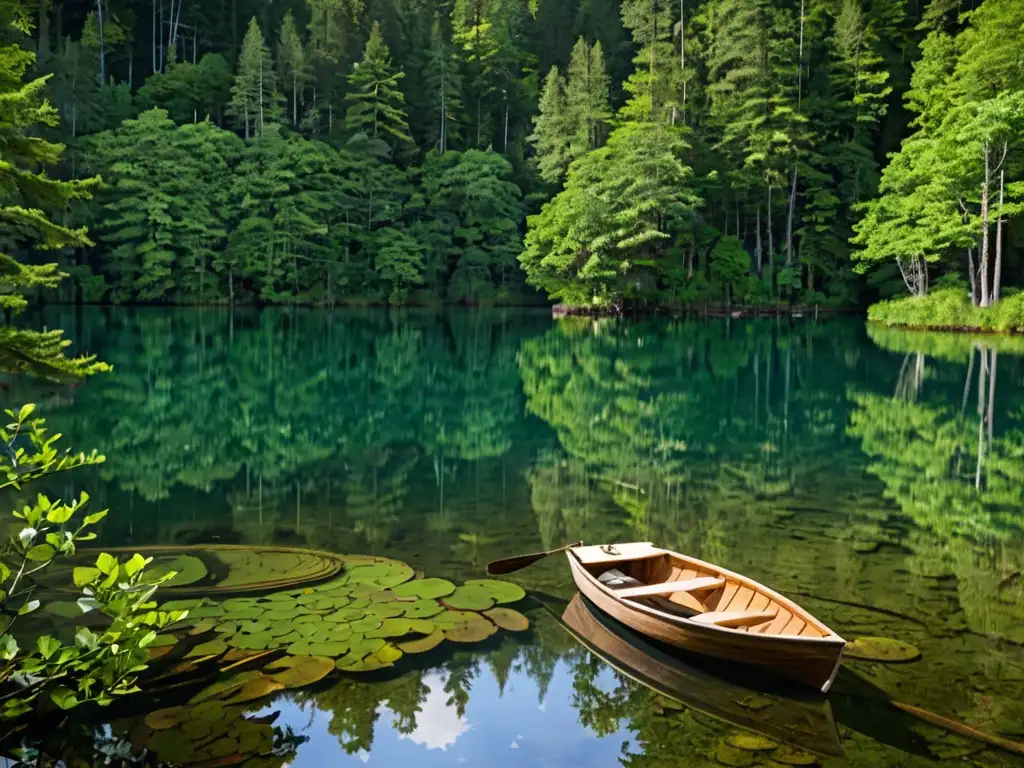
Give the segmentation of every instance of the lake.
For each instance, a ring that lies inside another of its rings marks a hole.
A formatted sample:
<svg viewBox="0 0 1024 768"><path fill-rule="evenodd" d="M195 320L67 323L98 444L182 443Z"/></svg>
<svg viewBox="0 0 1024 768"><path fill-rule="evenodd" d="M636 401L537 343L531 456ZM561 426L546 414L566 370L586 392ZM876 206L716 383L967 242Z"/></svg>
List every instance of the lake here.
<svg viewBox="0 0 1024 768"><path fill-rule="evenodd" d="M901 665L849 660L828 703L847 757L818 757L825 766L1024 765L1024 757L956 735L886 703L889 698L1003 738L1024 741L1024 367L1021 341L903 333L865 327L861 319L810 320L562 319L534 310L138 310L49 308L39 322L67 330L77 349L97 354L115 370L72 387L13 381L6 396L13 402L31 400L76 449L99 449L107 463L58 480L57 489L87 488L98 508L111 507L99 545L262 544L380 555L405 561L428 575L460 580L479 577L489 560L570 543L646 540L738 570L795 598L845 637L887 636L919 647L921 659ZM779 752L735 749L736 725L697 705L683 706L640 685L584 648L555 618L575 590L561 555L511 577L538 597L523 609L533 623L528 633L501 635L383 675L353 677L274 700L283 756L253 765L510 766L651 766L778 765Z"/></svg>

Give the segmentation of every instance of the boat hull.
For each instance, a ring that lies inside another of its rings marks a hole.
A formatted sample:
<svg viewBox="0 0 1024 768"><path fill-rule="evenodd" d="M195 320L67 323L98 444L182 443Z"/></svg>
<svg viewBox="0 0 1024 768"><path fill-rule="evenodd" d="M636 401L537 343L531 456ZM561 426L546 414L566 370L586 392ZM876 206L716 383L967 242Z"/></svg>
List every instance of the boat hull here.
<svg viewBox="0 0 1024 768"><path fill-rule="evenodd" d="M815 688L823 692L828 691L838 671L845 642L839 638L807 639L742 633L706 626L658 612L628 605L613 596L590 575L570 551L568 558L576 586L597 608L637 632L677 648L723 660L752 666Z"/></svg>

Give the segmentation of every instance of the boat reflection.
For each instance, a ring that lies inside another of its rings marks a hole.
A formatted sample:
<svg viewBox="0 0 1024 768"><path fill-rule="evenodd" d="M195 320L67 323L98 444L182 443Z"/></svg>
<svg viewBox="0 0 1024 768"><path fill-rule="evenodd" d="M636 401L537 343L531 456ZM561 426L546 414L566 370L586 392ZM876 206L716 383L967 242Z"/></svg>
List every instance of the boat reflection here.
<svg viewBox="0 0 1024 768"><path fill-rule="evenodd" d="M645 638L606 616L578 593L561 613L561 623L584 647L623 675L692 710L734 726L762 735L789 746L828 757L845 757L829 702L820 695L809 694L798 688L780 688L778 684L746 670L740 674L751 679L746 684L737 679L736 670L701 658L698 666L689 663L687 655Z"/></svg>

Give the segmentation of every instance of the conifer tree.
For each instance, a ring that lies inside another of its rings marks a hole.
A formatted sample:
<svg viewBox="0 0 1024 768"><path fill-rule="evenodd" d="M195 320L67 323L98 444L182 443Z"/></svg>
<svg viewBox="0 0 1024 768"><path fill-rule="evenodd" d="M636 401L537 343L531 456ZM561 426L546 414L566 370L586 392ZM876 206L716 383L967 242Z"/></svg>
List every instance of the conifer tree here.
<svg viewBox="0 0 1024 768"><path fill-rule="evenodd" d="M611 116L609 101L609 80L605 67L600 41L590 47L581 36L572 51L565 91L566 110L574 130L570 141L572 159L600 146L604 138L605 123Z"/></svg>
<svg viewBox="0 0 1024 768"><path fill-rule="evenodd" d="M458 58L451 43L447 40L439 18L435 18L431 31L430 43L425 62L424 83L429 93L429 102L436 115L428 125L427 135L432 144L442 154L452 147L453 143L461 140L463 114L461 98L462 82Z"/></svg>
<svg viewBox="0 0 1024 768"><path fill-rule="evenodd" d="M262 135L265 124L271 121L276 111L275 75L272 58L257 20L254 16L250 21L240 52L230 108L232 116L243 125L245 138Z"/></svg>
<svg viewBox="0 0 1024 768"><path fill-rule="evenodd" d="M293 14L289 8L282 24L278 46L278 69L284 89L290 98L292 126L299 126L299 105L305 85L309 77L309 67L307 55L295 24Z"/></svg>
<svg viewBox="0 0 1024 768"><path fill-rule="evenodd" d="M539 113L534 120L534 131L527 139L536 147L538 171L541 177L549 183L556 184L561 181L571 160L570 147L572 136L572 128L568 117L565 89L565 81L557 67L552 67L546 78L539 106Z"/></svg>
<svg viewBox="0 0 1024 768"><path fill-rule="evenodd" d="M404 74L393 69L389 50L382 37L379 23L374 22L362 60L354 65L348 80L351 91L345 98L347 107L344 122L346 130L384 140L393 145L411 142L405 107L405 98L398 85Z"/></svg>
<svg viewBox="0 0 1024 768"><path fill-rule="evenodd" d="M0 241L0 307L3 311L0 333L0 350L5 358L12 357L33 368L41 367L64 373L86 373L93 369L89 360L64 360L61 333L15 330L7 323L27 307L26 292L55 287L64 276L55 263L31 264L23 262L10 253L24 247L45 250L90 245L84 229L73 229L52 221L48 216L65 210L72 202L89 198L100 179L65 181L49 178L45 170L57 164L64 148L36 135L41 127L52 127L58 123L58 113L43 97L47 77L24 81L24 77L36 60L33 53L11 43L0 46L0 152L5 170L0 178L0 218L4 223ZM12 26L17 33L28 35L30 28L25 17L15 16ZM0 13L0 21L11 22L7 14Z"/></svg>

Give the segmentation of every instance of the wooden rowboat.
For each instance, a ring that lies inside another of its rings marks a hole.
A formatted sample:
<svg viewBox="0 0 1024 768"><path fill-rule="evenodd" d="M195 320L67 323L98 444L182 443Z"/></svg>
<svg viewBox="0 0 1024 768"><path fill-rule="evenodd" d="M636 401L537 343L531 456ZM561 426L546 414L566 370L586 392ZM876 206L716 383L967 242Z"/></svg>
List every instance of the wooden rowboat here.
<svg viewBox="0 0 1024 768"><path fill-rule="evenodd" d="M561 614L560 620L566 630L587 649L618 671L638 683L694 711L728 724L762 735L795 748L828 757L844 757L844 752L828 699L802 688L791 686L784 691L769 692L760 687L756 675L736 675L736 668L717 669L691 663L699 657L681 658L663 645L650 641L599 611L578 592ZM712 666L727 666L717 662L709 662ZM754 699L758 706L749 706Z"/></svg>
<svg viewBox="0 0 1024 768"><path fill-rule="evenodd" d="M749 664L827 692L837 675L846 641L808 612L781 595L751 579L697 559L655 547L651 542L570 547L567 553L575 584L597 608L636 631L670 645L723 660Z"/></svg>

